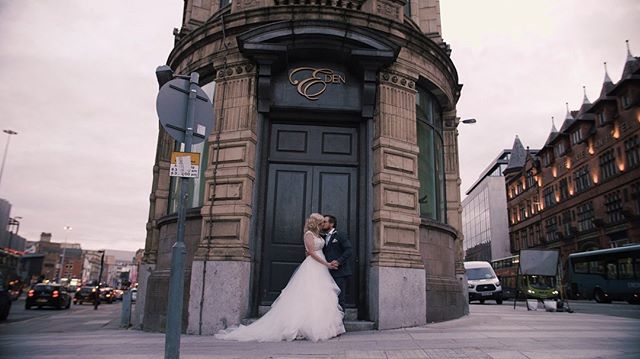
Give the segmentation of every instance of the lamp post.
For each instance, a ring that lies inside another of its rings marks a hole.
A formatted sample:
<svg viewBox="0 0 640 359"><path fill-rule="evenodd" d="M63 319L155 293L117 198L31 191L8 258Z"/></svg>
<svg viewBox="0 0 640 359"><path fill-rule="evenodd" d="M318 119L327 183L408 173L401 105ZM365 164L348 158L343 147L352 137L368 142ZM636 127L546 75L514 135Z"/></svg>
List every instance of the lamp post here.
<svg viewBox="0 0 640 359"><path fill-rule="evenodd" d="M4 153L2 163L0 167L0 183L1 181L3 172L6 159L10 142L11 136L13 135L17 135L18 133L12 130L6 130L6 129L2 131L8 135Z"/></svg>
<svg viewBox="0 0 640 359"><path fill-rule="evenodd" d="M9 226L15 225L16 227L15 232L10 231L10 232L9 240L7 248L12 248L12 239L14 235L18 235L20 225L20 221L19 220L23 218L19 216L15 216L17 217L9 218Z"/></svg>
<svg viewBox="0 0 640 359"><path fill-rule="evenodd" d="M59 283L62 283L63 274L65 257L66 252L66 248L68 232L72 230L72 226L64 226L65 233L65 237L63 249L61 259L61 261L59 273Z"/></svg>

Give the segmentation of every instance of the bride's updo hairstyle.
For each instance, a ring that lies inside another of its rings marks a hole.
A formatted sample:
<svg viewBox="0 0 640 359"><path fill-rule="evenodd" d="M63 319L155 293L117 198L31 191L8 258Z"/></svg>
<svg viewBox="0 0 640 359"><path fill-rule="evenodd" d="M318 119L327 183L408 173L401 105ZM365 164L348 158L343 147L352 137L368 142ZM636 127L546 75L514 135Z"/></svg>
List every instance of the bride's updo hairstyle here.
<svg viewBox="0 0 640 359"><path fill-rule="evenodd" d="M310 231L314 233L319 233L320 227L320 225L324 219L323 215L319 213L312 213L306 221L304 229L306 231Z"/></svg>

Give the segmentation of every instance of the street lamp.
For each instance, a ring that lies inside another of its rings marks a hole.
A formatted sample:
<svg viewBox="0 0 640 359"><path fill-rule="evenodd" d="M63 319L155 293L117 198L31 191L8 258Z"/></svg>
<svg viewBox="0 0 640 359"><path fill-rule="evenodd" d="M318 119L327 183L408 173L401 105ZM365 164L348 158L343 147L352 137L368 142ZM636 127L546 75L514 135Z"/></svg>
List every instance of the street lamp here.
<svg viewBox="0 0 640 359"><path fill-rule="evenodd" d="M17 135L18 133L12 130L6 130L6 129L2 131L8 135L8 136L3 157L2 164L0 167L0 183L1 181L3 172L6 159L10 142L11 136L13 135Z"/></svg>
<svg viewBox="0 0 640 359"><path fill-rule="evenodd" d="M20 220L23 218L20 216L15 216L17 217L9 218L9 226L15 225L16 227L15 232L9 231L10 235L9 237L8 248L12 248L12 239L14 235L17 236L19 231L20 224Z"/></svg>
<svg viewBox="0 0 640 359"><path fill-rule="evenodd" d="M72 230L72 226L64 226L65 233L65 237L63 249L62 253L61 262L59 273L59 283L62 283L63 274L65 257L66 251L66 246L67 242L68 232Z"/></svg>

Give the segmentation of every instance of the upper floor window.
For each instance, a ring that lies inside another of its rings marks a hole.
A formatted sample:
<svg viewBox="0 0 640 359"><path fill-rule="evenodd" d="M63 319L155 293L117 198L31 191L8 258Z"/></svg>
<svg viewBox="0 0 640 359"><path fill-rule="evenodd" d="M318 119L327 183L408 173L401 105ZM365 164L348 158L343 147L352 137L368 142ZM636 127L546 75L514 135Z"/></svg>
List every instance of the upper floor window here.
<svg viewBox="0 0 640 359"><path fill-rule="evenodd" d="M532 171L528 171L526 175L527 190L529 188L530 188L534 187L537 183L535 180L535 178Z"/></svg>
<svg viewBox="0 0 640 359"><path fill-rule="evenodd" d="M602 180L606 180L617 173L617 169L615 165L615 158L614 153L612 149L605 152L600 156L599 160L599 164L601 175Z"/></svg>
<svg viewBox="0 0 640 359"><path fill-rule="evenodd" d="M587 189L592 185L591 181L591 177L589 171L589 166L585 165L577 169L574 173L574 180L575 184L576 192L581 192Z"/></svg>
<svg viewBox="0 0 640 359"><path fill-rule="evenodd" d="M564 155L565 151L565 146L564 142L559 142L556 146L555 148L556 152L556 157L560 157Z"/></svg>
<svg viewBox="0 0 640 359"><path fill-rule="evenodd" d="M560 200L566 200L569 196L569 191L568 187L569 177L565 177L559 181L560 196Z"/></svg>
<svg viewBox="0 0 640 359"><path fill-rule="evenodd" d="M625 142L626 162L628 168L634 168L640 165L640 143L638 135L635 135Z"/></svg>
<svg viewBox="0 0 640 359"><path fill-rule="evenodd" d="M624 108L628 108L630 105L631 107L631 97L629 93L627 92L622 95L621 99L623 107Z"/></svg>
<svg viewBox="0 0 640 359"><path fill-rule="evenodd" d="M603 125L607 122L607 118L604 109L603 111L599 112L597 116L599 125Z"/></svg>
<svg viewBox="0 0 640 359"><path fill-rule="evenodd" d="M440 222L446 222L446 209L444 163L444 148L442 132L443 124L440 106L435 97L422 88L418 88L416 103L417 131L419 152L418 159L418 176L420 184L419 197L420 212L421 216L433 219Z"/></svg>
<svg viewBox="0 0 640 359"><path fill-rule="evenodd" d="M543 156L542 161L543 159L543 164L546 168L547 167L552 163L552 156L551 152L548 151L544 153Z"/></svg>
<svg viewBox="0 0 640 359"><path fill-rule="evenodd" d="M544 207L547 208L553 207L556 204L554 191L553 186L549 186L543 190L544 203Z"/></svg>
<svg viewBox="0 0 640 359"><path fill-rule="evenodd" d="M582 140L582 133L581 129L578 129L574 131L571 136L572 142L574 145L580 143Z"/></svg>
<svg viewBox="0 0 640 359"><path fill-rule="evenodd" d="M222 8L232 3L232 0L220 0L220 8Z"/></svg>
<svg viewBox="0 0 640 359"><path fill-rule="evenodd" d="M605 209L607 217L609 223L617 223L623 219L622 210L622 202L619 191L614 191L609 193L604 196L605 200Z"/></svg>
<svg viewBox="0 0 640 359"><path fill-rule="evenodd" d="M577 206L577 227L579 231L587 231L595 228L592 220L594 216L593 207L592 202L588 202L581 205Z"/></svg>
<svg viewBox="0 0 640 359"><path fill-rule="evenodd" d="M545 220L545 237L547 242L552 242L558 239L557 236L557 221L556 216L552 216Z"/></svg>

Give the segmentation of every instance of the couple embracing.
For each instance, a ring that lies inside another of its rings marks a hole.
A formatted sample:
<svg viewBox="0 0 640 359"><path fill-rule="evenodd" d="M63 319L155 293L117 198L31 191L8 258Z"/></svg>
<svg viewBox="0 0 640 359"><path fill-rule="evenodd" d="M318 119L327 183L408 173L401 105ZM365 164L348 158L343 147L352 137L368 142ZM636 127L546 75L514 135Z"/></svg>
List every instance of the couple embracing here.
<svg viewBox="0 0 640 359"><path fill-rule="evenodd" d="M347 261L352 252L352 247L345 233L338 232L336 228L337 222L335 216L312 213L306 222L304 232L304 244L307 257L294 272L287 285L272 305L270 310L258 320L250 325L224 330L215 335L218 339L245 341L288 341L304 338L313 341L326 340L346 332L343 323L345 290L347 279L352 274Z"/></svg>

